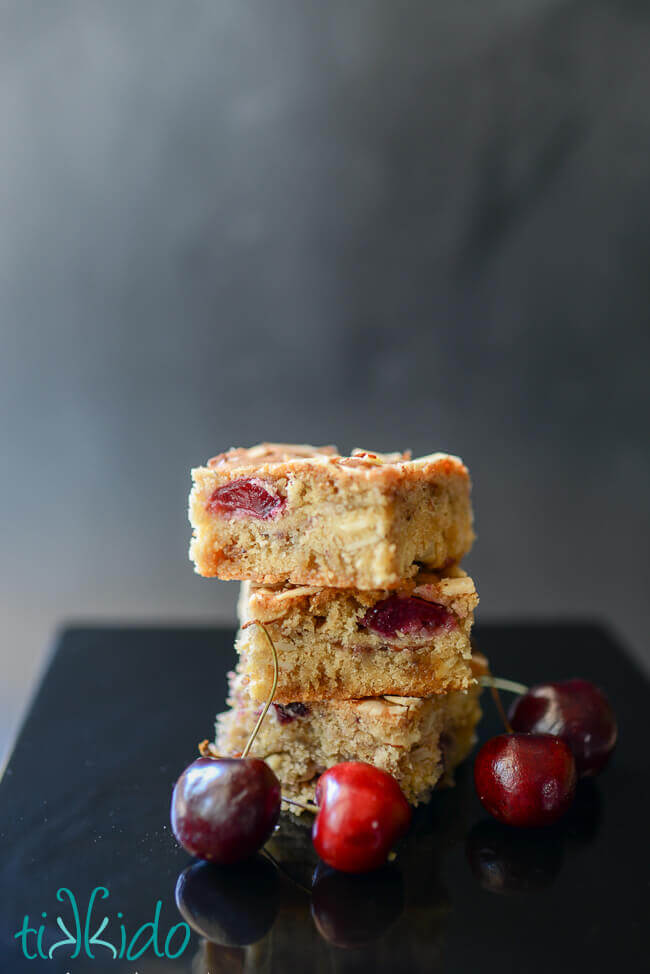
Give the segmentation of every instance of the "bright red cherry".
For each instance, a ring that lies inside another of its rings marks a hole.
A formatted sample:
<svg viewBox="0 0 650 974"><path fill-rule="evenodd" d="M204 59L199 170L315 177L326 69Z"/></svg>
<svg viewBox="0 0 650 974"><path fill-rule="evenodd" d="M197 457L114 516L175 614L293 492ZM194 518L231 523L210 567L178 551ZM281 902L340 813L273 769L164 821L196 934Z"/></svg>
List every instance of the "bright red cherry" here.
<svg viewBox="0 0 650 974"><path fill-rule="evenodd" d="M514 730L527 732L553 734L563 739L573 751L579 776L597 775L605 766L615 746L617 738L617 725L614 713L605 695L591 682L580 678L538 685L516 700L511 708L509 719Z"/></svg>
<svg viewBox="0 0 650 974"><path fill-rule="evenodd" d="M286 502L285 498L268 489L269 485L257 478L239 478L220 487L215 490L208 501L207 508L211 513L253 517L259 519L266 520L280 513Z"/></svg>
<svg viewBox="0 0 650 974"><path fill-rule="evenodd" d="M552 735L512 733L499 735L487 741L477 755L474 767L474 779L479 799L488 812L503 824L524 827L536 827L549 825L557 821L570 807L575 795L577 774L573 755L566 742Z"/></svg>
<svg viewBox="0 0 650 974"><path fill-rule="evenodd" d="M368 610L360 621L361 625L388 638L401 634L429 633L439 629L451 630L457 626L455 618L445 607L437 603L414 597L404 597L393 595L375 604Z"/></svg>
<svg viewBox="0 0 650 974"><path fill-rule="evenodd" d="M248 758L199 758L184 771L174 787L171 806L171 824L176 839L191 855L221 864L231 863L247 858L259 849L270 835L278 820L280 809L280 784L270 767L262 759Z"/></svg>
<svg viewBox="0 0 650 974"><path fill-rule="evenodd" d="M353 761L339 764L331 768L320 777L316 789L316 801L320 807L313 826L312 837L316 852L325 863L342 872L359 873L378 868L384 863L393 845L407 830L411 817L411 810L397 782L390 774L366 763Z"/></svg>

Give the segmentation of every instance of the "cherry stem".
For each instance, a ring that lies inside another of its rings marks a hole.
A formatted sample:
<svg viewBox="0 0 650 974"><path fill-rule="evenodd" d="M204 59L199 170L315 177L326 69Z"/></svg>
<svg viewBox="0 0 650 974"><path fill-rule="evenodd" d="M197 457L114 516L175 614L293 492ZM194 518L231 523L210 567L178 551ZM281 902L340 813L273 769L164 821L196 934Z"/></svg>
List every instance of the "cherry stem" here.
<svg viewBox="0 0 650 974"><path fill-rule="evenodd" d="M490 691L504 726L508 734L513 734L513 729L508 719L500 697L499 692L496 686L493 683L490 687Z"/></svg>
<svg viewBox="0 0 650 974"><path fill-rule="evenodd" d="M278 680L278 661L276 649L265 625L257 620L251 620L242 627L244 629L253 624L257 625L262 629L271 651L273 660L274 674L271 692L250 736L241 755L241 759L246 758L254 742L263 721L270 707L276 692Z"/></svg>
<svg viewBox="0 0 650 974"><path fill-rule="evenodd" d="M489 687L496 707L506 730L508 734L513 734L513 729L508 719L499 694L499 688L518 693L527 692L527 688L520 684L494 677L488 672L485 676L479 677L479 685Z"/></svg>
<svg viewBox="0 0 650 974"><path fill-rule="evenodd" d="M317 804L310 802L302 802L292 799L288 798L283 795L282 798L282 802L285 802L289 804L294 805L314 814L319 811L319 807Z"/></svg>
<svg viewBox="0 0 650 974"><path fill-rule="evenodd" d="M529 688L523 684L503 678L489 676L481 676L477 679L480 686L487 687L493 687L506 692L511 692L520 695L527 693Z"/></svg>

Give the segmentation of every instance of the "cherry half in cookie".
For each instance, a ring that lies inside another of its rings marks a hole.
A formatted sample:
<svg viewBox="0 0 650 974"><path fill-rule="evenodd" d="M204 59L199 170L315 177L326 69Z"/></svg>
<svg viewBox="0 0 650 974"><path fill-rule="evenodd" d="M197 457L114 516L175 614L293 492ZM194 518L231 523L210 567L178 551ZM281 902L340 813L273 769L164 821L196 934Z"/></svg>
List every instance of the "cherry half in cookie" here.
<svg viewBox="0 0 650 974"><path fill-rule="evenodd" d="M394 637L399 634L407 634L428 633L440 629L452 630L457 624L454 615L440 604L415 597L407 597L392 595L377 603L367 611L360 621L361 625L387 638Z"/></svg>
<svg viewBox="0 0 650 974"><path fill-rule="evenodd" d="M563 739L570 747L574 755L579 776L597 775L608 761L617 741L617 722L612 708L604 694L591 682L578 678L534 686L514 702L510 710L509 719L513 729L518 731L553 734Z"/></svg>
<svg viewBox="0 0 650 974"><path fill-rule="evenodd" d="M257 519L266 520L278 515L286 504L286 498L276 494L271 486L258 478L238 478L216 489L211 496L206 507L208 511L212 513L243 517L252 517Z"/></svg>
<svg viewBox="0 0 650 974"><path fill-rule="evenodd" d="M524 827L539 827L553 824L563 816L572 804L575 795L577 776L574 757L567 743L558 737L547 734L508 733L500 735L487 741L480 750L475 760L474 777L477 794L482 804L491 815L503 824Z"/></svg>
<svg viewBox="0 0 650 974"><path fill-rule="evenodd" d="M395 842L407 831L411 818L411 810L397 782L390 774L364 762L351 761L339 764L331 768L320 777L316 789L316 800L319 807L312 831L312 839L317 853L326 864L342 872L359 873L378 868L384 863Z"/></svg>
<svg viewBox="0 0 650 974"><path fill-rule="evenodd" d="M307 716L310 711L308 706L303 703L297 702L283 705L281 704L273 704L278 722L282 724L292 723L296 718Z"/></svg>

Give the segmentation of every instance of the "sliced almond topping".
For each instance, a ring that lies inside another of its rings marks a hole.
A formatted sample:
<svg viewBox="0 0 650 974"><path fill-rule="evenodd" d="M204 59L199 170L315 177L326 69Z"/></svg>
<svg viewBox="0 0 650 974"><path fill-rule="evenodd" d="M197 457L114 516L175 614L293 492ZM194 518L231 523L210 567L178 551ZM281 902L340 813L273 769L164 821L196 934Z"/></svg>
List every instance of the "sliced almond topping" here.
<svg viewBox="0 0 650 974"><path fill-rule="evenodd" d="M315 586L305 586L270 594L275 601L286 599L295 598L317 594L321 589Z"/></svg>
<svg viewBox="0 0 650 974"><path fill-rule="evenodd" d="M386 714L389 708L388 707L384 700L372 699L357 701L356 709L360 711L367 716L375 716L379 717Z"/></svg>
<svg viewBox="0 0 650 974"><path fill-rule="evenodd" d="M388 706L388 712L392 715L398 717L402 717L408 713L409 708L402 705L392 704Z"/></svg>
<svg viewBox="0 0 650 974"><path fill-rule="evenodd" d="M461 595L469 595L474 593L475 589L474 584L472 579L468 577L462 577L458 578L452 578L442 579L439 584L439 588L442 594L454 597Z"/></svg>
<svg viewBox="0 0 650 974"><path fill-rule="evenodd" d="M285 756L281 753L273 753L268 755L264 759L274 772L281 770L282 764Z"/></svg>

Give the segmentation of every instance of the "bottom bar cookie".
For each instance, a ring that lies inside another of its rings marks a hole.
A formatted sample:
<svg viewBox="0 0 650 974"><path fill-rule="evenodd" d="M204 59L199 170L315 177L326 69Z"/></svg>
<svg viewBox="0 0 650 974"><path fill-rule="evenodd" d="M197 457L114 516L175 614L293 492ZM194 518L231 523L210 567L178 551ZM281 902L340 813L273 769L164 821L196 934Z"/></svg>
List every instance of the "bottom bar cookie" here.
<svg viewBox="0 0 650 974"><path fill-rule="evenodd" d="M476 685L465 691L454 691L425 698L390 696L352 700L333 700L272 706L261 727L250 753L267 761L280 780L284 796L301 801L313 801L316 779L329 767L347 760L365 761L385 770L396 778L409 802L416 805L429 799L432 789L439 783L452 783L454 769L470 752L475 740L475 729L481 715L479 703L480 687ZM221 755L240 754L262 709L248 697L239 676L235 675L231 685L230 710L217 717L216 747ZM472 662L477 675L486 670L484 658L475 655ZM291 811L301 811L290 805Z"/></svg>

